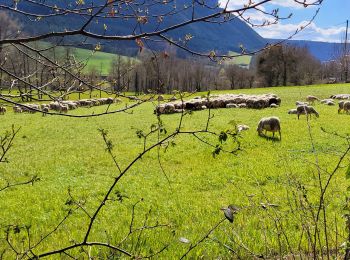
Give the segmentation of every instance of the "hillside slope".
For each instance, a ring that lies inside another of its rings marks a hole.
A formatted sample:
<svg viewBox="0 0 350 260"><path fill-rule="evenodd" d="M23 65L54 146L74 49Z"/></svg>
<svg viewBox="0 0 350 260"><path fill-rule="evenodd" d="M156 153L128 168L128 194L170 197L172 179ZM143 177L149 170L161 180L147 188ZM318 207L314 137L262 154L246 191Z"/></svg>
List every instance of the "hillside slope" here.
<svg viewBox="0 0 350 260"><path fill-rule="evenodd" d="M206 52L213 50L219 53L225 54L229 51L233 51L240 52L240 44L249 50L255 50L260 48L266 44L265 40L245 23L238 18L224 24L200 22L188 25L170 32L166 35L174 39L184 39L186 34L191 34L193 37L187 46L197 51ZM77 14L70 13L65 15L45 18L38 21L34 19L30 19L26 16L18 14L15 15L21 22L25 31L30 34L41 34L54 31L59 31L77 29L87 21ZM89 26L86 30L96 33L103 34L105 26L107 26L106 35L130 35L134 29L136 33L140 32L135 19L100 19ZM147 32L168 27L191 19L192 11L188 9L175 15L168 16L164 16L163 22L159 24L156 17L150 18L148 23L142 26L142 31ZM128 42L105 42L104 50L110 52L119 52L130 54L137 52L137 47L134 41ZM36 5L26 1L20 1L17 6L19 10L30 13L51 14L56 10L40 5ZM148 8L149 15L166 13L173 8L171 5L162 4L153 6ZM70 1L66 0L60 1L47 0L44 4L49 5L62 7L73 6L76 1ZM200 17L216 11L198 6L195 16ZM147 47L155 49L161 49L168 48L168 45L152 43ZM192 2L191 0L177 0L177 8L179 9ZM86 6L91 5L91 1L85 1ZM5 0L10 6L14 1ZM93 40L89 42L94 45L98 40ZM215 5L215 0L209 3ZM81 38L74 38L78 42Z"/></svg>

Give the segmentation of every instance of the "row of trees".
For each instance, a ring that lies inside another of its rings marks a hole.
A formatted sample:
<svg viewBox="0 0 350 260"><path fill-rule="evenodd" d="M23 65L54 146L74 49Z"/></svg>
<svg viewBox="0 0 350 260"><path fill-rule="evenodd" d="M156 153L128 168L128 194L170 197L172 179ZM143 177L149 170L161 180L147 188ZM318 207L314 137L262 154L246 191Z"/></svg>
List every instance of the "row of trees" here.
<svg viewBox="0 0 350 260"><path fill-rule="evenodd" d="M109 77L109 81L114 83L114 90L119 91L135 91L136 93L152 91L159 93L169 93L174 90L186 91L190 92L199 91L205 91L211 89L233 89L278 86L299 85L308 85L318 83L326 83L329 79L334 77L340 80L342 71L337 61L322 63L310 54L309 50L305 47L299 47L291 45L281 44L270 48L253 57L251 64L249 68L242 67L225 61L220 64L199 58L187 59L181 59L172 54L165 52L154 54L142 53L139 57L139 62L133 63L128 60L124 60L119 57L115 59Z"/></svg>
<svg viewBox="0 0 350 260"><path fill-rule="evenodd" d="M221 61L215 63L205 58L195 57L191 59L183 59L176 57L176 52L172 50L156 53L143 49L140 53L138 59L129 59L119 56L113 60L111 69L107 79L109 84L100 84L107 78L99 73L97 68L93 68L86 72L86 60L77 60L72 48L53 47L37 42L32 44L10 45L4 45L0 50L0 57L2 61L0 73L0 86L15 89L22 93L30 93L30 95L22 95L22 101L32 100L33 96L32 85L39 86L45 90L51 90L64 92L68 90L73 91L83 91L90 90L90 94L95 86L103 86L114 92L133 91L137 93L145 93L150 91L160 93L169 93L175 90L194 92L212 89L231 89L310 84L327 82L330 78L343 79L344 71L344 55L335 55L338 59L325 63L321 63L309 53L308 49L285 44L277 45L267 49L254 56L248 69L232 64L230 60ZM3 26L0 32L0 40L17 33L20 27L16 20L10 19L6 12L0 12L0 21ZM38 100L43 98L43 92L37 91ZM12 75L18 75L20 79L14 80Z"/></svg>

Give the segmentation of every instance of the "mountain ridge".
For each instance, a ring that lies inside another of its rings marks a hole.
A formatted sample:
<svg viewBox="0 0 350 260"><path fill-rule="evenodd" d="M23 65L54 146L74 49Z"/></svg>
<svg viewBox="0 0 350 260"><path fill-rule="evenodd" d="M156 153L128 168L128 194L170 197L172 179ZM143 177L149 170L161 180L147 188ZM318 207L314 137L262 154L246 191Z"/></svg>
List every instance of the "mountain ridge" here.
<svg viewBox="0 0 350 260"><path fill-rule="evenodd" d="M166 34L169 38L176 40L182 39L187 35L191 35L192 39L188 42L187 47L198 52L207 53L213 50L219 54L226 54L232 51L237 52L241 52L240 46L244 46L247 51L255 51L260 49L268 43L275 43L279 41L278 39L265 39L243 21L238 18L236 18L231 21L223 24L200 22L188 25ZM80 15L72 14L42 19L37 21L18 14L14 17L26 26L24 28L28 34L44 34L53 31L62 31L65 29L76 29L86 22ZM89 31L100 34L108 33L110 35L130 35L132 28L136 28L136 21L131 19L127 20L117 20L110 17L105 19L101 18L87 27ZM314 56L321 61L325 61L334 59L334 53L337 43L331 43L315 41L295 40L287 40L286 43L302 47L307 47ZM142 27L146 31L152 31L155 27L160 29L189 20L192 14L190 9L173 16L164 17L162 23L158 24L156 18L149 20L147 24ZM125 55L134 56L137 54L138 48L137 44L133 41L128 42L124 41L114 42L102 41L101 44L105 52L117 53ZM33 13L48 14L56 12L50 8L35 5L25 1L19 1L17 8L20 10ZM46 4L58 5L58 7L66 7L72 5L75 1L64 0L60 1L46 0ZM169 44L152 42L151 45L144 46L156 50L163 50L171 47ZM165 13L173 7L169 5L160 5L149 11L155 13ZM199 6L196 10L196 17L208 15L212 11ZM87 42L87 46L91 49L101 41L92 39ZM181 7L193 2L189 0L177 0L177 5ZM177 55L185 58L189 53L177 49ZM79 42L83 41L84 37L74 37L74 42ZM93 0L86 0L84 6L88 6L92 4ZM9 5L13 4L13 1L7 0L3 1ZM218 2L212 2L214 6Z"/></svg>

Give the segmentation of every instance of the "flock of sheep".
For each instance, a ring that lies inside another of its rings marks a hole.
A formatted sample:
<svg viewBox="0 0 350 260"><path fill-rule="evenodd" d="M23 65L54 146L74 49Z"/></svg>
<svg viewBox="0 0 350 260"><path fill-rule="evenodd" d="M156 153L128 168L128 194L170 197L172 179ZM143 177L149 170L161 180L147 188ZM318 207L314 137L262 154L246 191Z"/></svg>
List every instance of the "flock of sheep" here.
<svg viewBox="0 0 350 260"><path fill-rule="evenodd" d="M251 108L258 109L270 107L275 108L279 106L282 100L275 94L253 95L247 95L241 94L237 95L229 94L218 95L207 97L196 97L187 101L179 101L161 104L157 106L154 112L157 114L163 114L180 113L186 110L201 110L209 108ZM344 101L346 99L350 99L350 94L339 94L337 95L332 95L330 98L321 100L314 96L306 96L306 102L300 101L296 101L296 108L288 110L288 114L296 114L299 120L300 115L306 115L308 119L313 115L319 118L319 114L312 105L317 101L328 106L336 106L334 99L344 99L338 102L339 107L338 113L344 112L348 114L350 111L350 101ZM271 116L273 117L266 117L261 119L258 124L257 131L260 136L264 135L268 132L272 132L273 138L276 132L278 132L281 141L281 126L279 117ZM239 132L250 129L248 125L238 125L237 128Z"/></svg>
<svg viewBox="0 0 350 260"><path fill-rule="evenodd" d="M209 108L247 108L260 109L270 107L277 107L281 104L281 99L277 95L273 94L254 95L238 94L239 95L231 94L223 94L221 95L210 95L209 98L205 96L203 97L196 97L190 100L186 101L178 101L160 104L156 108L154 112L159 115L160 114L165 114L180 113L185 110L203 110Z"/></svg>
<svg viewBox="0 0 350 260"><path fill-rule="evenodd" d="M70 110L78 109L76 108L81 107L88 107L118 103L122 101L117 98L107 97L109 98L84 99L78 100L74 100L61 101L59 102L57 101L46 104L33 104L33 103L13 106L14 113L20 113L25 112L29 113L42 112L44 116L47 113L51 110L61 113L66 113ZM0 105L0 114L4 115L7 112L6 107Z"/></svg>
<svg viewBox="0 0 350 260"><path fill-rule="evenodd" d="M321 100L314 96L307 96L306 102L296 101L296 108L288 110L288 114L297 114L298 120L301 115L305 115L309 118L313 114L317 117L319 117L319 113L315 110L313 106L309 106L316 101L320 101L323 105L324 104L331 106L335 105L334 99L350 99L350 94L341 94L337 95L332 95L329 99L325 99ZM265 136L267 131L272 132L274 137L275 132L279 132L280 139L281 141L281 130L280 121L278 117L268 117L266 118L262 118L259 123L257 129L259 135L262 135L262 132L265 131ZM338 104L339 106L338 113L344 112L348 114L350 113L350 101L341 100Z"/></svg>
<svg viewBox="0 0 350 260"><path fill-rule="evenodd" d="M160 104L156 108L154 112L157 114L165 114L178 113L187 110L201 110L209 108L247 108L260 109L269 107L274 108L278 107L282 101L276 94L250 95L240 94L236 95L232 94L224 94L222 95L212 95L208 97L196 97L187 101L177 101L173 98L173 102ZM111 104L121 102L121 99L108 97L109 98L85 99L73 101L68 101L52 102L48 104L26 104L13 106L13 111L16 113L28 112L29 113L42 112L44 116L50 109L62 113L66 113L71 110L81 107L87 107ZM306 102L300 101L296 101L296 108L288 110L288 114L296 114L299 120L300 115L305 115L309 118L312 114L319 118L319 114L312 105L314 102L319 101L323 104L331 106L335 105L334 99L340 100L338 104L339 105L338 112L350 113L350 101L346 101L346 99L350 100L350 94L333 95L328 99L321 100L314 96L306 96ZM273 136L278 132L281 140L281 129L280 118L273 116L260 119L258 124L257 131L259 135L266 135L267 132L272 132ZM245 125L237 125L238 132L250 129ZM4 115L6 112L6 107L0 105L0 114Z"/></svg>

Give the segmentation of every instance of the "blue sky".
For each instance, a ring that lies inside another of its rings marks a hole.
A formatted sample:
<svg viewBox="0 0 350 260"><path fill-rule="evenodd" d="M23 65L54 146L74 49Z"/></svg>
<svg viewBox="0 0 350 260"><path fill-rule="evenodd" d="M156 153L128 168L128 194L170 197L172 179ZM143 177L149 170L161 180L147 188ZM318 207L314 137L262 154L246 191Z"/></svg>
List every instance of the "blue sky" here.
<svg viewBox="0 0 350 260"><path fill-rule="evenodd" d="M324 0L321 6L318 14L313 22L304 30L292 38L294 39L335 42L339 42L343 40L345 35L346 20L350 18L350 0ZM278 7L280 11L280 15L285 14L293 13L292 17L289 19L281 21L276 25L260 28L253 28L262 36L268 38L275 38L282 39L286 38L295 32L296 29L306 24L314 15L318 7L310 7L305 8L301 5L296 3L292 0L273 0L271 4L263 5L264 11L270 11ZM252 21L259 23L265 19L269 19L266 15L257 12L251 13L245 15L251 17ZM229 5L230 8L242 7L242 5L250 1L248 0L230 0ZM220 0L221 4L225 3L229 0ZM307 0L310 3L315 1L313 0ZM253 1L257 4L258 0Z"/></svg>

